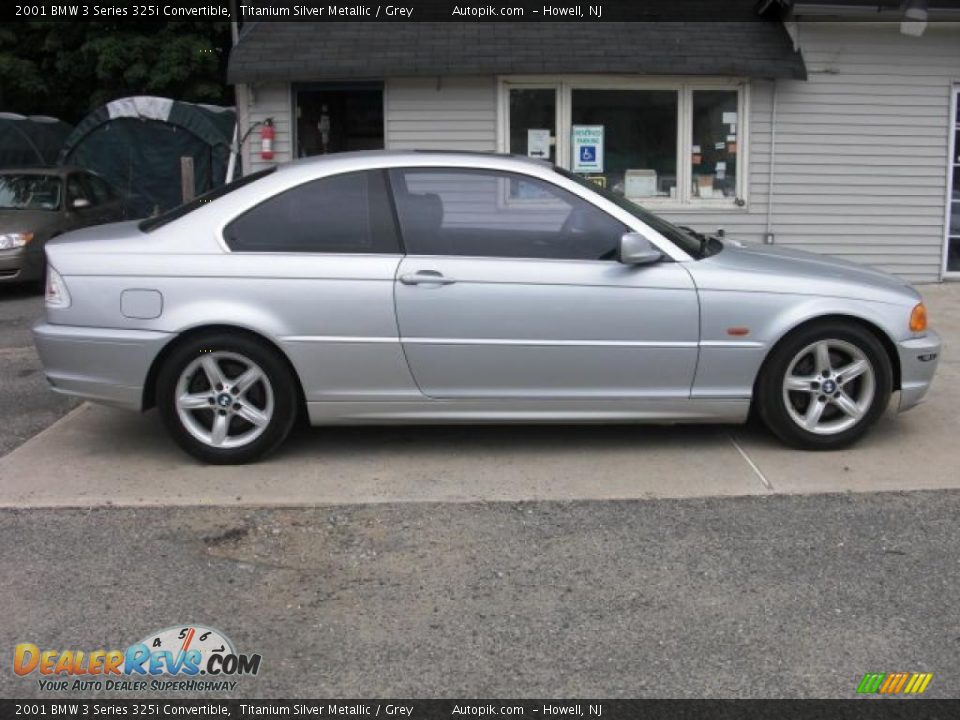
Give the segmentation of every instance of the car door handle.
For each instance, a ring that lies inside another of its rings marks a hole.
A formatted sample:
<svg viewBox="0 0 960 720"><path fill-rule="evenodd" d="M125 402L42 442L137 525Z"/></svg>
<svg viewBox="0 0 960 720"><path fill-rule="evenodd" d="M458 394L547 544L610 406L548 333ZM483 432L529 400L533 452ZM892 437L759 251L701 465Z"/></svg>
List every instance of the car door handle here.
<svg viewBox="0 0 960 720"><path fill-rule="evenodd" d="M440 272L429 270L422 270L412 274L405 274L400 276L400 282L406 285L430 284L441 285L448 285L457 282L450 278L446 278Z"/></svg>

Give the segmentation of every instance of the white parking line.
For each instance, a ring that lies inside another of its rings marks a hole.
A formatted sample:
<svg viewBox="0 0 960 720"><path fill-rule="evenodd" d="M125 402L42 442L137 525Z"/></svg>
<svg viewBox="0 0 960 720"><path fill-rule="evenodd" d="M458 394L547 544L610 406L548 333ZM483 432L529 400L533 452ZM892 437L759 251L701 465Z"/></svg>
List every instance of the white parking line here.
<svg viewBox="0 0 960 720"><path fill-rule="evenodd" d="M733 435L728 433L727 435L730 441L735 448L754 472L768 491L775 492L772 484L766 477L741 446L737 442Z"/></svg>

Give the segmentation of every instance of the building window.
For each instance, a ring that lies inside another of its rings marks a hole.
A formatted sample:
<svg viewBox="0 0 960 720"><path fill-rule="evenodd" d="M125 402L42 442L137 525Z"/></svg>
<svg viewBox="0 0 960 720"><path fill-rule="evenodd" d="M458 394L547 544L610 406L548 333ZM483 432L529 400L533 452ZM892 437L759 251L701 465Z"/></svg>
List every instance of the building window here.
<svg viewBox="0 0 960 720"><path fill-rule="evenodd" d="M728 81L634 80L611 78L586 79L573 76L544 81L533 78L505 78L501 87L501 151L541 158L548 146L550 160L638 203L665 206L743 206L746 195L744 173L746 85Z"/></svg>
<svg viewBox="0 0 960 720"><path fill-rule="evenodd" d="M571 125L603 127L603 169L593 175L608 188L625 195L631 199L643 200L652 197L676 197L678 92L668 90L603 90L573 89Z"/></svg>
<svg viewBox="0 0 960 720"><path fill-rule="evenodd" d="M692 97L691 177L691 198L737 198L736 178L737 149L738 92L729 90L693 90Z"/></svg>
<svg viewBox="0 0 960 720"><path fill-rule="evenodd" d="M510 115L511 119L510 134L510 144L513 153L556 162L555 151L556 121L556 90L552 88L512 88L509 93Z"/></svg>

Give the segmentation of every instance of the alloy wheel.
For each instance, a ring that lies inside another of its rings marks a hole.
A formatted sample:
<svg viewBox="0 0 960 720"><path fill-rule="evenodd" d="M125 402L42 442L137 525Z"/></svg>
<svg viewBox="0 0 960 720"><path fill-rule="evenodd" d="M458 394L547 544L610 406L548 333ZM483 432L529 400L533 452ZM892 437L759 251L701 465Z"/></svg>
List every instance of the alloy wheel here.
<svg viewBox="0 0 960 720"><path fill-rule="evenodd" d="M195 438L209 447L227 449L243 447L260 437L271 423L275 406L273 389L266 373L255 363L239 353L223 351L204 352L185 367L177 382L175 400L176 412L184 428Z"/></svg>
<svg viewBox="0 0 960 720"><path fill-rule="evenodd" d="M788 366L782 385L783 400L789 416L802 429L818 435L832 435L840 433L858 424L867 414L875 396L877 384L874 369L866 354L854 344L840 339L822 339L808 345L796 354Z"/></svg>

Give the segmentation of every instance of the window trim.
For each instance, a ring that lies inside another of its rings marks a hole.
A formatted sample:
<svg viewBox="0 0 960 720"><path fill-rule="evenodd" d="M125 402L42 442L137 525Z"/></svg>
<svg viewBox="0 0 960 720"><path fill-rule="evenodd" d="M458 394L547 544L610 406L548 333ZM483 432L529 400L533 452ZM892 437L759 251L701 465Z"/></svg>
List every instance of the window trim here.
<svg viewBox="0 0 960 720"><path fill-rule="evenodd" d="M677 198L644 198L643 205L652 210L690 211L695 210L715 211L720 210L747 211L749 207L749 152L750 84L747 79L730 77L698 78L675 76L651 77L596 75L506 75L497 77L497 152L510 153L509 94L511 89L557 89L556 145L557 165L569 170L570 163L573 90L675 90L678 94L677 131ZM737 155L736 197L710 199L693 197L690 188L692 173L689 163L692 145L692 95L694 90L725 90L738 91Z"/></svg>

